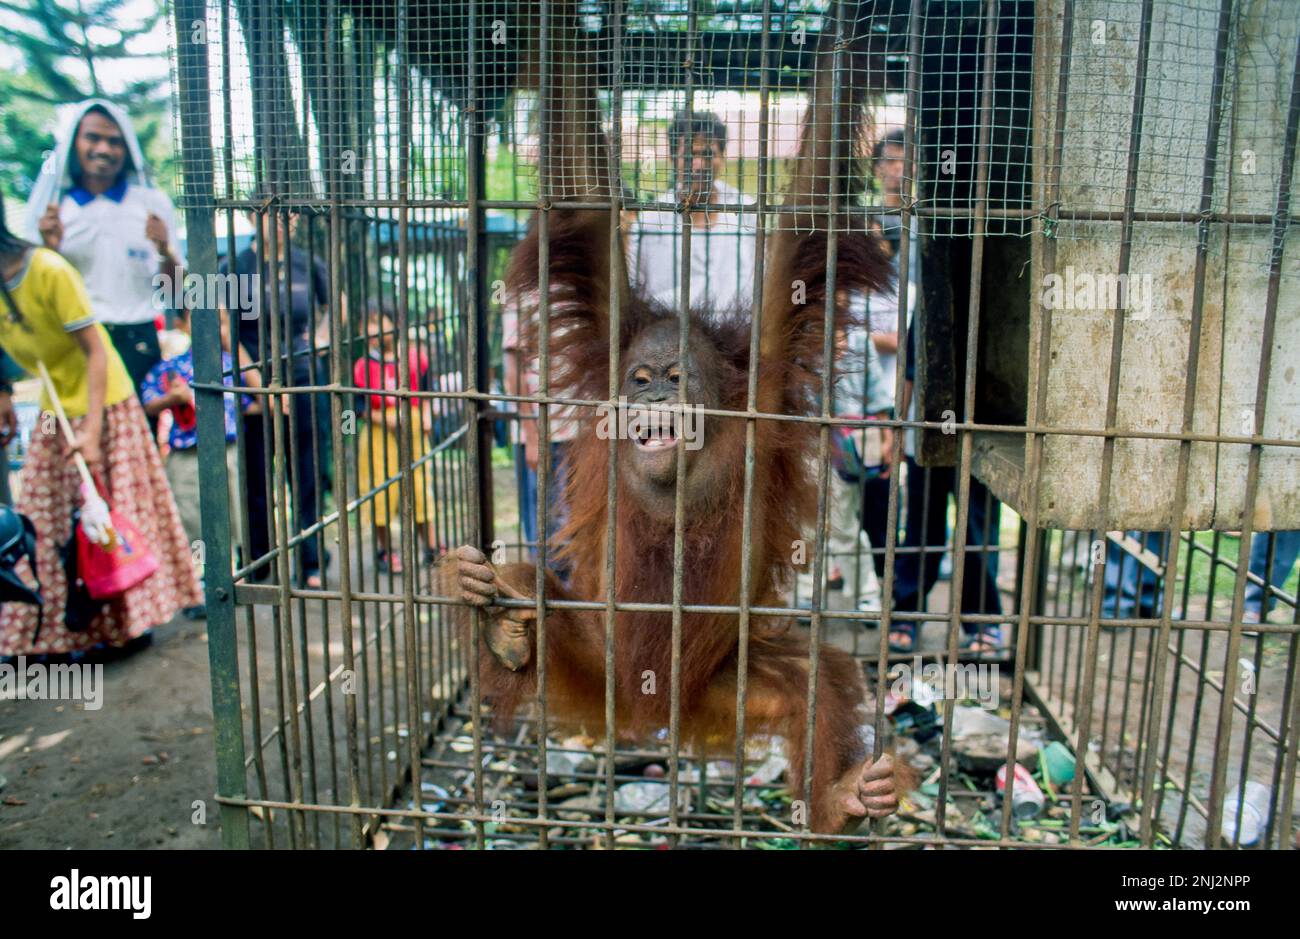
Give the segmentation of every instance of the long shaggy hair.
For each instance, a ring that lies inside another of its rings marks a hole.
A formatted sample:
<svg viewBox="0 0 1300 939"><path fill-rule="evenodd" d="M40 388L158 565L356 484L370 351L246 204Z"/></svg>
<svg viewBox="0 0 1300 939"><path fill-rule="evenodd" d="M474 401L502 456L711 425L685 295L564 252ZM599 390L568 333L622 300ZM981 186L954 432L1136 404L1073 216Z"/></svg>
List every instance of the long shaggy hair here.
<svg viewBox="0 0 1300 939"><path fill-rule="evenodd" d="M554 211L550 223L549 349L552 387L577 400L609 399L609 339L603 327L608 320L591 308L608 304L608 286L594 275L581 213ZM762 508L762 525L755 525L751 557L761 562L751 570L751 603L776 605L793 580L795 543L812 530L818 488L809 454L816 452L818 429L813 423L759 420L756 427L755 457L762 465L753 498ZM703 505L693 504L684 533L683 604L737 605L741 578L745 419L706 416L706 448L723 473ZM602 599L606 548L608 441L596 434L597 411L580 407L576 438L570 442L562 486L569 517L555 544L572 572L571 592L582 599ZM758 381L781 388L779 414L809 416L819 413L824 362L827 235L815 233L801 239L790 265L804 283L802 303L792 301L782 317L788 359L763 365ZM643 512L622 482L617 499L616 595L620 601L668 603L672 600L673 526ZM732 311L721 316L693 309L688 328L711 347L722 410L746 411L752 312ZM739 638L736 615L687 613L682 618L681 698L684 708L697 703L710 679L733 653ZM647 670L667 678L671 664L672 614L622 611L617 614L616 640L617 686L638 689ZM840 231L836 245L837 297L831 327L837 332L860 327L842 297L853 291L886 288L891 265L881 246L863 230ZM660 321L678 322L677 313L646 299L633 289L620 308L618 345L621 360L637 335ZM537 290L538 233L535 224L512 255L507 282L518 294ZM637 725L666 719L667 695L631 695ZM778 635L790 624L755 617L755 636ZM535 354L539 335L535 324L525 332L525 345Z"/></svg>
<svg viewBox="0 0 1300 939"><path fill-rule="evenodd" d="M817 425L809 421L756 420L750 542L743 539L748 377L751 366L751 329L759 329L758 412L788 417L818 416L835 377L853 366L826 359L839 337L862 325L849 311L849 294L888 288L892 265L879 241L867 233L862 215L841 211L854 201L864 175L846 169L863 152L865 83L853 79L832 94L828 52L822 50L786 205L765 241L762 310L690 311L688 327L693 358L717 392L721 410L738 416L704 416L705 447L691 458L709 467L707 491L693 477L690 507L681 533L684 564L674 566L674 524L642 506L637 491L620 472L614 504L606 500L611 443L596 433L597 408L579 407L578 432L568 447L562 484L569 515L553 546L572 572L568 585L545 571L547 597L603 602L611 588L619 604L673 602L675 573L681 577L681 602L688 606L735 606L741 602L742 564L749 557L749 604L779 606L795 575L795 552L815 528ZM679 317L624 281L621 237L612 238L608 210L552 209L543 228L536 218L511 257L506 283L523 310L523 341L529 359L541 352L535 312L543 279L547 285L547 346L552 390L564 397L600 402L609 400L611 346L622 361L641 332ZM679 670L673 670L673 613L623 610L614 615L613 676L618 733L636 738L668 724L673 683L680 689L683 737L702 749L734 737L739 618L736 613L681 612ZM555 610L547 615L545 648L517 672L495 665L485 648L482 686L502 723L536 694L539 656L546 656L546 694L555 722L598 727L604 722L605 620L602 612ZM781 733L790 745L792 788L802 787L811 637L787 618L756 616L751 619L746 725L751 733ZM864 679L852 656L825 644L819 648L814 764L814 829L827 830L834 813L828 787L863 757ZM563 193L588 202L610 198L613 186L591 78L575 60L556 63L547 110L555 124L545 144L552 173L580 191ZM534 594L538 574L532 564L500 567L498 576L526 595ZM849 59L849 76L868 75L864 57L853 46L835 52ZM613 585L606 583L609 511L615 511ZM842 161L834 155L836 128L852 128ZM548 239L546 278L538 267L542 230ZM835 273L833 299L827 275L832 229ZM610 335L611 294L618 298L618 331Z"/></svg>

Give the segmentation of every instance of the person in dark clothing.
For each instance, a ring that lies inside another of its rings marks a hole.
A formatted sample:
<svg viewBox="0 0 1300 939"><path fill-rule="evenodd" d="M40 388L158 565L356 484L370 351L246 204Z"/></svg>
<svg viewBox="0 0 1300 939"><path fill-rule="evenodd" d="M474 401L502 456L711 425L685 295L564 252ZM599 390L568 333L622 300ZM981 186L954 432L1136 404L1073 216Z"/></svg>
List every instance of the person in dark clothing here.
<svg viewBox="0 0 1300 939"><path fill-rule="evenodd" d="M1153 619L1161 616L1163 587L1162 579L1150 568L1107 539L1103 577L1103 596L1101 618L1134 618ZM1166 533L1157 531L1126 531L1126 537L1163 562L1166 552L1168 538Z"/></svg>
<svg viewBox="0 0 1300 939"><path fill-rule="evenodd" d="M956 467L923 467L917 462L909 439L907 462L907 516L903 542L904 551L895 556L894 611L919 612L926 597L938 579L942 558L948 547L948 498L958 496L959 479ZM1001 502L992 497L986 486L971 475L961 610L964 614L1002 613L997 581ZM1002 645L1001 629L998 625L962 622L964 650L978 654L991 652ZM893 621L888 642L893 651L910 652L915 647L916 621ZM904 397L905 413L912 402L915 370L915 329L908 331Z"/></svg>
<svg viewBox="0 0 1300 939"><path fill-rule="evenodd" d="M219 270L252 278L253 288L236 290L235 309L228 311L233 321L231 331L241 351L237 360L257 364L257 370L242 369L243 385L267 384L272 374L272 328L278 327L280 371L285 386L307 386L313 384L312 338L319 314L327 307L330 294L328 272L324 262L290 243L298 214L279 215L277 245L280 258L272 270L269 247L270 212L259 222L256 213L249 213L259 232L254 244L237 255L232 265L225 260ZM287 394L286 434L291 456L286 465L294 515L291 532L311 528L318 520L318 473L313 431L323 405L315 394ZM267 457L274 459L274 442L269 399L259 395L261 407L246 416L243 473L246 489L249 539L252 559L269 552L271 515L267 486ZM308 537L299 546L299 582L310 589L323 586L317 537ZM278 323L271 324L272 288L278 292ZM267 578L273 565L258 569L257 579Z"/></svg>

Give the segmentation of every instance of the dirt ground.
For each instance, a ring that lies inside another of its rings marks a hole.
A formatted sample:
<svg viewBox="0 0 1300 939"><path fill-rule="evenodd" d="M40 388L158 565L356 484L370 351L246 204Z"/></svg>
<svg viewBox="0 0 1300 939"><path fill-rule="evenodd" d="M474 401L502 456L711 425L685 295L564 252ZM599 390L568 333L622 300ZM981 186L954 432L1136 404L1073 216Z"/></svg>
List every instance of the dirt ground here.
<svg viewBox="0 0 1300 939"><path fill-rule="evenodd" d="M214 800L216 778L206 624L178 617L156 631L153 646L129 658L103 665L103 707L89 711L78 701L0 700L0 848L63 849L220 848L219 809ZM495 478L500 522L514 526L513 469L497 467ZM258 647L262 662L274 662L275 644L264 606L258 609ZM195 800L205 803L206 822L199 822ZM314 603L309 613L313 631L320 626ZM268 723L274 715L270 700L263 701ZM243 618L239 617L241 650L244 642Z"/></svg>
<svg viewBox="0 0 1300 939"><path fill-rule="evenodd" d="M179 618L155 631L153 647L124 660L103 665L103 709L89 711L80 703L62 701L0 700L0 848L216 848L221 845L217 811L207 642L204 624ZM831 640L861 652L876 649L876 630L850 629L844 621L828 621L826 635ZM513 523L513 472L497 467L498 510ZM263 664L275 660L274 637L259 611L258 650ZM1276 694L1279 664L1274 653L1262 660L1261 689ZM928 651L943 647L945 629L933 625L925 630L922 646ZM1002 585L1014 580L1014 552L1002 551ZM941 580L931 597L931 609L945 609L948 583ZM1195 707L1192 681L1179 690L1179 712ZM264 730L276 716L270 699L263 699ZM320 798L331 802L337 790L323 780ZM1275 702L1266 705L1262 715L1273 722ZM1140 648L1127 652L1140 667L1143 660ZM310 613L309 633L316 633L318 616ZM1206 760L1207 745L1197 755L1198 770ZM1195 789L1202 789L1204 772L1196 774ZM1257 759L1252 777L1263 770Z"/></svg>
<svg viewBox="0 0 1300 939"><path fill-rule="evenodd" d="M215 824L194 824L194 800L206 801L209 819L215 822L213 741L206 636L203 624L179 618L156 630L153 646L130 658L103 666L103 707L88 711L81 702L10 700L0 703L0 776L6 779L0 793L0 849L218 848L221 836Z"/></svg>

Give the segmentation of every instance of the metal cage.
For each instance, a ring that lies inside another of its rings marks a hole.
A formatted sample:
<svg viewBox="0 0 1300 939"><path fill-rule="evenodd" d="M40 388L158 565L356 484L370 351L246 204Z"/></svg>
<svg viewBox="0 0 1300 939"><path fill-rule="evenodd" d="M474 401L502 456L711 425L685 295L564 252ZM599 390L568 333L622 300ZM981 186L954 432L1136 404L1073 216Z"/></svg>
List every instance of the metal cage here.
<svg viewBox="0 0 1300 939"><path fill-rule="evenodd" d="M733 608L745 636L753 616L806 617L813 635L851 650L875 684L875 740L892 731L929 769L904 812L845 837L814 835L791 819L771 741L742 741L730 762L684 751L675 721L652 746L625 744L609 724L578 738L553 734L543 708L521 712L507 737L487 730L474 661L453 625L456 601L440 594L430 556L465 542L513 559L548 553L545 536L522 536L518 452L498 442L498 427L536 419L541 443L535 531L547 532L551 429L561 407L596 407L550 388L545 360L536 392L503 387L502 270L529 213L556 209L536 166L541 104L515 87L531 26L548 36L551 0L524 7L495 0L320 0L308 3L174 0L175 79L189 270L201 276L258 271L261 305L225 319L250 355L225 362L216 302L194 315L209 640L223 841L228 847L807 846L1288 846L1293 836L1300 723L1300 615L1293 574L1251 573L1252 536L1263 531L1269 573L1300 518L1299 293L1291 198L1300 115L1300 15L1289 0L918 0L851 4L844 0L582 0L586 33L563 37L598 59L605 120L623 187L610 212L673 213L670 167L658 142L675 107L737 112L727 167L759 232L772 218L808 76L804 44L852 6L885 38L875 122L903 128L897 335L915 334L915 413L903 410L904 355L895 364L892 450L901 467L905 433L915 435L915 463L884 486L883 543L830 547L831 429L866 425L821 407L818 512L806 576L783 609ZM1023 820L959 751L961 700L919 701L897 669L959 664L963 630L1005 624L1008 641L989 678L1008 701L996 764L1056 740L1075 760L1044 817ZM1146 308L1107 299L1079 311L1046 288L1066 271L1155 278ZM951 559L951 580L911 610L896 609L898 560L912 556L921 571ZM880 563L875 604L836 603L825 583L835 566L855 597ZM222 391L236 375L241 388L237 439L224 444ZM890 653L885 637L902 622L918 629L916 656ZM929 519L947 534L906 545L901 526ZM1131 578L1137 595L1109 606L1107 580ZM623 599L612 592L589 603L611 622ZM1244 622L1251 591L1263 595L1263 623ZM879 220L889 214L877 197L856 210ZM374 394L371 367L396 380ZM751 385L749 462L757 414ZM679 591L663 607L680 621Z"/></svg>

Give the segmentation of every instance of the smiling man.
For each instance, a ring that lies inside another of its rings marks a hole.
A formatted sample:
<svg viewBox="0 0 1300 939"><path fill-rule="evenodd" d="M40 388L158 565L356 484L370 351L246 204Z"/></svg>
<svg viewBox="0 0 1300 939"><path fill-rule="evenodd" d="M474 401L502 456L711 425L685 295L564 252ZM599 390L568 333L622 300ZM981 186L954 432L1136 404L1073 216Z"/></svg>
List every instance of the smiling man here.
<svg viewBox="0 0 1300 939"><path fill-rule="evenodd" d="M155 306L155 274L163 273L176 281L183 276L182 262L172 240L176 227L174 206L168 196L148 181L142 152L128 116L120 108L102 99L90 99L73 108L28 201L27 236L64 255L84 278L96 319L105 326L126 367L137 393L142 379L161 358L155 320L162 311Z"/></svg>

